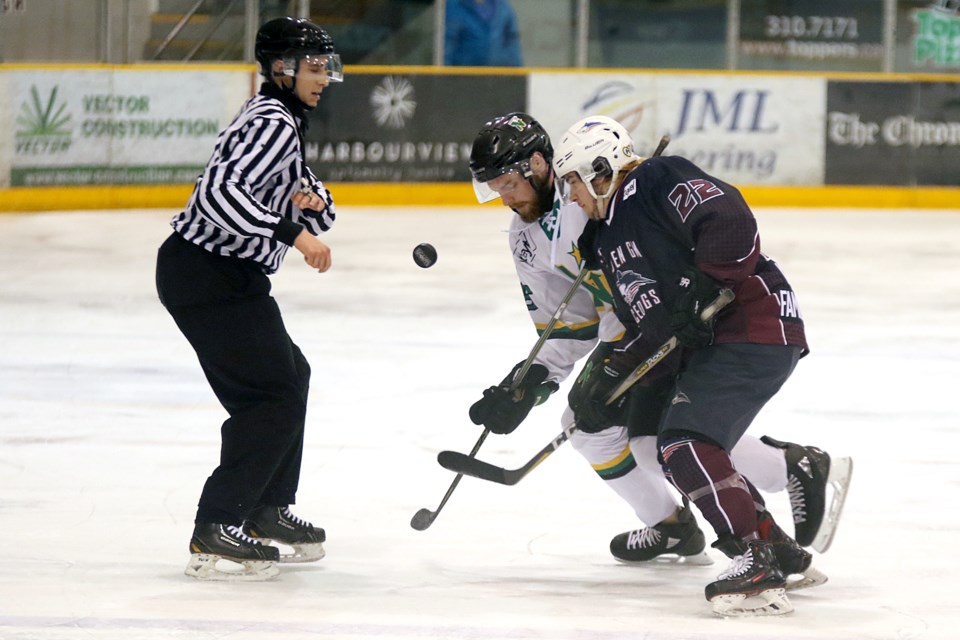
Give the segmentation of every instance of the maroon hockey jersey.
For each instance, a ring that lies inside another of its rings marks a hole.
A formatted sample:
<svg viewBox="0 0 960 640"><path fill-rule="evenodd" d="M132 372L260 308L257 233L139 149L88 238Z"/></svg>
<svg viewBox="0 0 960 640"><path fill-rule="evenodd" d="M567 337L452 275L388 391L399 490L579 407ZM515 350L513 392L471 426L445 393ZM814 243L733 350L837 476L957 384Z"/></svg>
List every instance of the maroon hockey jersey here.
<svg viewBox="0 0 960 640"><path fill-rule="evenodd" d="M613 197L605 220L598 223L594 247L615 298L615 311L629 332L617 349L618 368L629 369L647 357L670 337L670 312L681 294L680 279L693 266L735 292L736 299L716 317L713 343L746 343L792 345L808 351L802 319L794 292L776 263L762 253L756 220L737 188L709 175L681 156L649 158L628 174Z"/></svg>

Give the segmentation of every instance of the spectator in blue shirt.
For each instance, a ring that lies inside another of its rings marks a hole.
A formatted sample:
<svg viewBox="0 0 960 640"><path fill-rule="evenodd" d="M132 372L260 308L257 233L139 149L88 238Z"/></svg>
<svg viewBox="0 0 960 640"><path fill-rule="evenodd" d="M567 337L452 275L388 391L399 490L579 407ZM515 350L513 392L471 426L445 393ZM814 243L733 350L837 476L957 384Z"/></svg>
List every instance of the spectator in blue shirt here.
<svg viewBox="0 0 960 640"><path fill-rule="evenodd" d="M449 66L522 66L519 32L515 13L507 0L446 0L445 64Z"/></svg>

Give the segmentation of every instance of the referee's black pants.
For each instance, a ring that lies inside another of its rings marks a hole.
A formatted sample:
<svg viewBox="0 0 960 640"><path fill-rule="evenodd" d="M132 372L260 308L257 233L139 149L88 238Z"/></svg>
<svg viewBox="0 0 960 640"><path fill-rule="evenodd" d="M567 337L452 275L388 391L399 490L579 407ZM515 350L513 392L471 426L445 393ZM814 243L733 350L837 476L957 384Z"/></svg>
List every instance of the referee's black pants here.
<svg viewBox="0 0 960 640"><path fill-rule="evenodd" d="M230 417L222 424L220 463L205 483L199 502L195 522L239 525L251 510L261 505L286 505L294 503L300 474L310 370L308 362L286 331L279 308L270 294L270 279L252 262L215 255L173 233L158 251L156 278L159 298L195 351L207 380Z"/></svg>

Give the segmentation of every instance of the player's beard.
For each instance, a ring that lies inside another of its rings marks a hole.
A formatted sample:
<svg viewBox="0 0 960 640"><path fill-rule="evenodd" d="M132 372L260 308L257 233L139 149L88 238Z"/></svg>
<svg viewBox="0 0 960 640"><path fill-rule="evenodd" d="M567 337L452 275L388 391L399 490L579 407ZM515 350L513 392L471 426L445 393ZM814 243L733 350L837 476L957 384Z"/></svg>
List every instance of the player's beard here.
<svg viewBox="0 0 960 640"><path fill-rule="evenodd" d="M530 178L530 183L534 190L535 194L535 200L528 201L514 204L511 208L525 223L532 223L537 221L545 214L550 212L553 208L555 196L554 189L553 174L551 169L545 181L540 182L536 177Z"/></svg>
<svg viewBox="0 0 960 640"><path fill-rule="evenodd" d="M542 214L539 209L539 204L537 201L532 200L521 203L516 203L511 208L524 222L529 223L537 221Z"/></svg>

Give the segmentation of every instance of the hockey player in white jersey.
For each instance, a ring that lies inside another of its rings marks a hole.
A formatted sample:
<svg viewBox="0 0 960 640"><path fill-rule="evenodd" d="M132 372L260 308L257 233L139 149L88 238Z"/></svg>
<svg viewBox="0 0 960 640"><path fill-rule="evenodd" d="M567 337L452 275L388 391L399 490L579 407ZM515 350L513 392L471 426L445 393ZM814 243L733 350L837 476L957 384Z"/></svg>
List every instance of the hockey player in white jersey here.
<svg viewBox="0 0 960 640"><path fill-rule="evenodd" d="M498 198L516 214L511 221L509 241L526 305L538 332L542 332L583 267L578 242L588 217L575 203L561 204L552 169L553 149L548 135L537 121L525 113L511 113L488 122L474 139L470 162L475 190L480 203ZM660 558L707 564L711 561L704 552L706 541L689 507L679 501L663 475L656 453L656 432L662 398L653 397L639 409L647 414L622 423L647 425L644 431L615 425L595 433L575 430L570 440L604 482L629 504L645 526L613 537L609 546L614 557L623 562L642 562ZM471 420L495 433L508 434L515 430L533 407L545 401L571 373L577 361L590 354L586 367L603 359L624 330L611 309L611 295L606 281L600 271L590 271L566 306L561 318L516 390L509 388L523 362L515 366L500 384L489 387L470 409ZM831 537L837 521L825 517L830 456L818 448L745 436L731 453L736 465L759 489L768 492L789 491L797 539L804 547ZM801 575L790 586L811 586L827 579L821 574ZM561 419L564 426L575 420L568 406ZM806 569L810 556L797 562ZM652 393L667 394L667 388Z"/></svg>

